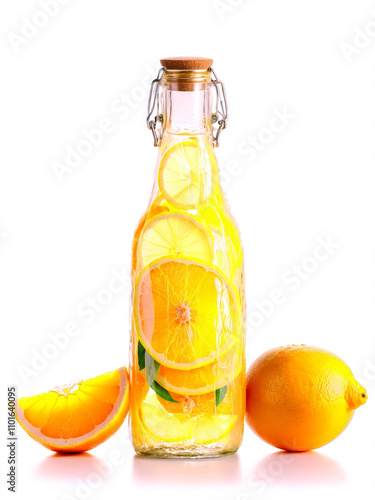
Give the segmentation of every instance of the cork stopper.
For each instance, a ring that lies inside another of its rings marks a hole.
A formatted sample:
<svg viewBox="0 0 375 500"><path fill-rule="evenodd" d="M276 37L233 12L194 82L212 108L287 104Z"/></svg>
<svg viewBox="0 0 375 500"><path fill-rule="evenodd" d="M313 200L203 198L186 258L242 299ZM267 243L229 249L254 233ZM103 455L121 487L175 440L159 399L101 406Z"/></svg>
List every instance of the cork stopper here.
<svg viewBox="0 0 375 500"><path fill-rule="evenodd" d="M201 57L168 57L160 60L161 64L168 70L206 70L213 65L213 59Z"/></svg>
<svg viewBox="0 0 375 500"><path fill-rule="evenodd" d="M170 57L161 59L161 63L167 70L163 77L163 82L170 90L185 91L203 90L211 81L211 76L208 70L211 67L213 60L209 58L197 57Z"/></svg>

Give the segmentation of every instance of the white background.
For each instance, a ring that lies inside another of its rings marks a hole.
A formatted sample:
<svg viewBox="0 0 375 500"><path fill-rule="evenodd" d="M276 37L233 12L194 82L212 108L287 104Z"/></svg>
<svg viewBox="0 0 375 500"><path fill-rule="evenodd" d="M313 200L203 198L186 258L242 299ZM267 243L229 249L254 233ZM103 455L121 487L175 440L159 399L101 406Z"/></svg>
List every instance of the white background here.
<svg viewBox="0 0 375 500"><path fill-rule="evenodd" d="M239 500L293 498L367 499L374 497L375 356L374 351L374 214L375 2L358 0L158 1L72 0L61 6L56 15L21 41L27 22L44 23L39 1L1 0L1 232L2 373L2 472L5 468L5 411L6 385L17 384L19 395L30 395L71 380L94 376L128 363L128 285L88 322L76 312L91 297L104 297L114 272L124 276L129 272L132 234L149 198L157 152L145 124L147 91L152 75L156 75L160 58L172 55L200 55L214 58L214 69L226 84L231 118L217 153L223 173L235 165L235 174L225 175L228 199L240 227L246 258L246 285L249 319L257 301L264 301L276 287L284 292L285 302L247 332L247 365L269 347L290 343L316 344L341 356L368 390L369 398L342 436L317 452L285 456L258 439L247 427L241 451L233 457L208 461L152 461L135 457L127 436L126 424L111 440L84 456L56 457L19 430L18 494L8 497L21 499L114 498L171 498L176 490L179 498L211 498ZM86 130L97 128L103 119L111 122L111 131L60 183L52 165L65 160L67 147L76 148ZM34 373L24 374L55 336L73 321L80 329L52 359L40 361ZM318 238L329 239L337 246L323 263L311 262ZM294 291L285 280L285 272L298 265L312 266ZM293 116L272 138L266 129L275 113L284 111ZM255 155L241 153L248 137L270 138ZM116 463L108 474L102 473L115 451ZM87 490L82 487L94 477L102 484ZM0 487L5 491L4 471Z"/></svg>

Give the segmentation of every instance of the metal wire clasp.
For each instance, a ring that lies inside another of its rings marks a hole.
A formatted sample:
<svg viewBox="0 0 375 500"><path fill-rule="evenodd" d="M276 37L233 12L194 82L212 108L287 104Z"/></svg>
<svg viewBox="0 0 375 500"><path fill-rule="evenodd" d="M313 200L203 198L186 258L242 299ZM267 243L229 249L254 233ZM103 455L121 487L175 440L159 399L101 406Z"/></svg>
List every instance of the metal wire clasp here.
<svg viewBox="0 0 375 500"><path fill-rule="evenodd" d="M167 68L161 67L156 78L152 82L148 101L147 118L147 126L152 132L154 140L154 146L157 147L160 145L163 135L164 129L164 120L163 116L160 112L160 88L162 78ZM223 82L217 78L215 71L211 67L207 69L212 75L212 82L215 90L216 98L213 107L213 112L211 118L213 130L213 145L218 148L219 145L219 140L222 130L226 128L228 117L228 110L225 89Z"/></svg>
<svg viewBox="0 0 375 500"><path fill-rule="evenodd" d="M160 90L161 80L166 70L163 66L159 71L156 79L152 80L148 102L147 117L147 126L152 132L154 140L154 146L156 147L160 145L163 134L164 129L163 124L163 116L159 113L160 107ZM153 119L152 117L156 109L156 113ZM158 127L158 123L160 126Z"/></svg>
<svg viewBox="0 0 375 500"><path fill-rule="evenodd" d="M216 102L214 106L214 110L212 114L213 134L213 145L218 148L219 145L219 140L222 130L226 128L228 117L228 111L226 95L225 88L223 82L217 78L215 71L211 67L207 70L212 73L212 82L214 86L216 93ZM216 126L213 124L217 124Z"/></svg>

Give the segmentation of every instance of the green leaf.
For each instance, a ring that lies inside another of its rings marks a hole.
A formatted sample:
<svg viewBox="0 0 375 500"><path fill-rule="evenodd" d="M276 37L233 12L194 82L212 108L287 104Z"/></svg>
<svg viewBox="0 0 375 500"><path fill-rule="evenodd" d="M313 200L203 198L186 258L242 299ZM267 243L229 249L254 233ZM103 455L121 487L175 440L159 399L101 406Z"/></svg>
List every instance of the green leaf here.
<svg viewBox="0 0 375 500"><path fill-rule="evenodd" d="M154 381L151 386L151 387L155 392L157 394L162 398L167 401L178 403L178 401L174 400L168 391L157 383L158 382Z"/></svg>
<svg viewBox="0 0 375 500"><path fill-rule="evenodd" d="M215 406L218 407L220 403L221 403L225 396L228 388L228 386L224 386L220 388L215 390Z"/></svg>
<svg viewBox="0 0 375 500"><path fill-rule="evenodd" d="M151 387L158 372L160 368L160 363L159 363L151 357L149 353L146 350L145 355L145 359L146 377L148 385Z"/></svg>
<svg viewBox="0 0 375 500"><path fill-rule="evenodd" d="M139 372L145 368L146 377L148 384L159 396L168 401L178 403L178 401L174 400L170 394L166 389L161 386L154 380L160 368L160 364L150 356L143 346L139 340L138 345L138 358Z"/></svg>
<svg viewBox="0 0 375 500"><path fill-rule="evenodd" d="M143 370L145 367L145 352L146 352L144 347L140 341L138 341L138 359L139 371Z"/></svg>

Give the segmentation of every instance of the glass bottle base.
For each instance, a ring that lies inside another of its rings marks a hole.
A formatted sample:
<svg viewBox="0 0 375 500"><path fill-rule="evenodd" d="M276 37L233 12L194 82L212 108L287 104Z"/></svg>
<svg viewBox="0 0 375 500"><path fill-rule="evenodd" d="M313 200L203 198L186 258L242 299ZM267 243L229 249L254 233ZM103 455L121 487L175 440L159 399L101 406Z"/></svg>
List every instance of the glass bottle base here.
<svg viewBox="0 0 375 500"><path fill-rule="evenodd" d="M142 447L135 449L136 453L141 456L152 458L171 459L184 459L188 458L199 459L217 458L235 454L239 448L229 449L215 445L211 447L205 446L192 446L188 448L184 447L179 447L174 444L173 446L169 447L164 445L162 446Z"/></svg>

